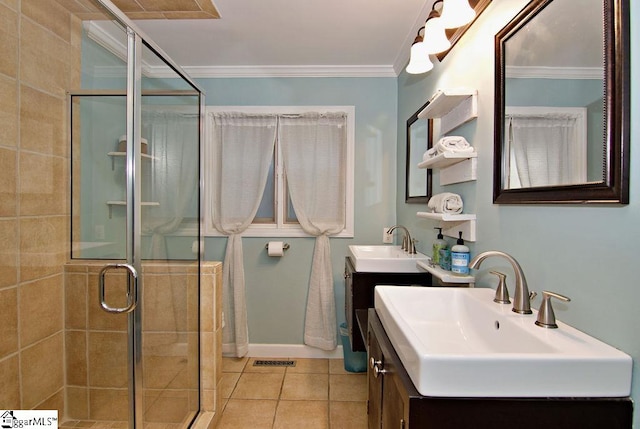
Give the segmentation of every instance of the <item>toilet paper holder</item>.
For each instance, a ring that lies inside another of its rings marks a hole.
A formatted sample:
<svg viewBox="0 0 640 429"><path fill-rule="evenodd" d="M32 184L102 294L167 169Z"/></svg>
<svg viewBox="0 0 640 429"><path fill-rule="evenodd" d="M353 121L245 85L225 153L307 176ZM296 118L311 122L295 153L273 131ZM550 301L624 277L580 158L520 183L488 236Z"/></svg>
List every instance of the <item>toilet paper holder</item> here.
<svg viewBox="0 0 640 429"><path fill-rule="evenodd" d="M284 243L283 246L283 250L285 251L289 249L290 247L291 246L287 243ZM269 246L269 243L268 242L265 246L265 250L266 248L268 251Z"/></svg>

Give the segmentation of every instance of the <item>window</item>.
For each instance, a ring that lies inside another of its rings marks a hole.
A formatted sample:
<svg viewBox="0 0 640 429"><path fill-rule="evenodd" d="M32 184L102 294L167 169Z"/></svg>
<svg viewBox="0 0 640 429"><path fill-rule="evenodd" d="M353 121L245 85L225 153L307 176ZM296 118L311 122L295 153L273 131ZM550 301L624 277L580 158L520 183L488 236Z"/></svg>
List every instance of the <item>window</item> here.
<svg viewBox="0 0 640 429"><path fill-rule="evenodd" d="M244 107L211 106L206 109L206 126L211 127L206 134L207 138L204 145L205 154L204 158L205 180L204 188L205 200L205 236L222 236L213 226L213 194L211 187L216 186L214 171L215 167L211 161L215 143L211 131L215 126L213 119L213 114L225 112L239 112L247 114L282 116L283 115L295 115L310 112L325 113L342 112L346 113L346 143L345 182L346 208L345 229L332 237L353 237L354 231L354 152L355 130L355 110L353 106L325 106L321 107L305 106L286 107L276 106ZM276 131L274 149L265 187L257 213L251 224L241 235L249 237L300 237L309 236L302 229L298 221L289 195L280 142ZM243 156L253 156L250 152Z"/></svg>

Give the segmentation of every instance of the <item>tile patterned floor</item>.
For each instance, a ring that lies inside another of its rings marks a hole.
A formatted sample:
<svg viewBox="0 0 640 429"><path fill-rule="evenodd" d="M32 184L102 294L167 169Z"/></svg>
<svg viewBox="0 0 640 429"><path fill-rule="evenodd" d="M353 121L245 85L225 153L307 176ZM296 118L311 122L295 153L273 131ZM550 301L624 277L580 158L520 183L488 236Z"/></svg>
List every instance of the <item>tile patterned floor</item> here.
<svg viewBox="0 0 640 429"><path fill-rule="evenodd" d="M296 367L253 367L254 358L223 358L223 375L221 393L225 405L217 429L295 429L299 428L312 429L367 429L366 403L367 397L367 385L366 374L356 374L345 371L342 359L291 359L296 361Z"/></svg>

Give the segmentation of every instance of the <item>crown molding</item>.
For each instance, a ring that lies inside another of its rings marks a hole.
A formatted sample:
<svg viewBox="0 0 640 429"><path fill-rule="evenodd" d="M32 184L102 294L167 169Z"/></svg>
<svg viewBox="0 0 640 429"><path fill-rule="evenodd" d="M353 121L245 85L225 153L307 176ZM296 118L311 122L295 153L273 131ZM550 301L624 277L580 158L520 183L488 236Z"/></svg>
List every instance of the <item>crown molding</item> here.
<svg viewBox="0 0 640 429"><path fill-rule="evenodd" d="M82 24L88 37L109 52L126 63L127 59L127 45L108 32L105 28L98 24L98 21L84 21Z"/></svg>
<svg viewBox="0 0 640 429"><path fill-rule="evenodd" d="M184 66L180 67L192 78L254 78L277 77L398 77L393 65L365 65L361 66L341 65L312 65L306 66L290 65L282 66ZM89 21L84 23L86 33L91 39L111 53L125 62L127 58L127 46L111 34L96 22ZM142 59L142 72L144 76L155 78L176 78L176 73L171 67L164 65L152 65ZM123 77L123 71L120 67L110 66L97 66L94 71L97 76L106 77Z"/></svg>
<svg viewBox="0 0 640 429"><path fill-rule="evenodd" d="M398 77L410 60L410 51L416 36L420 28L423 27L426 20L432 7L432 1L425 1L419 14L417 15L413 25L410 29L401 46L399 47L398 54L393 64L393 69Z"/></svg>
<svg viewBox="0 0 640 429"><path fill-rule="evenodd" d="M283 66L183 66L183 69L191 76L195 78L257 78L280 77L398 77L392 66L388 65L347 66L339 65L311 65L307 66L291 65ZM153 70L154 76L162 77L162 70Z"/></svg>

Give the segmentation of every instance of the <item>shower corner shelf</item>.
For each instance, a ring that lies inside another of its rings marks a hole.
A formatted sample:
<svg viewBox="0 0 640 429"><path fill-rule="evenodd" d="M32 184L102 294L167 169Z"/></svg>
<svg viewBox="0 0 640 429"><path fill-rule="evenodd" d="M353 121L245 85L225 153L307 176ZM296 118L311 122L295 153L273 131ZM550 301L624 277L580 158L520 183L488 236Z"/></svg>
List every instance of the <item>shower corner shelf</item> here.
<svg viewBox="0 0 640 429"><path fill-rule="evenodd" d="M464 240L467 241L476 242L476 214L453 214L443 213L417 212L417 217L422 218L436 220L440 221L440 225L442 228L442 234L450 237L457 238L459 237L459 231L462 231Z"/></svg>
<svg viewBox="0 0 640 429"><path fill-rule="evenodd" d="M107 155L111 157L112 165L111 164L113 171L115 167L114 164L115 159L121 157L123 158L126 157L126 152L120 152L114 151L112 152L108 152ZM142 159L152 160L156 160L159 159L151 155L145 154L144 153L140 155Z"/></svg>
<svg viewBox="0 0 640 429"><path fill-rule="evenodd" d="M126 201L120 200L112 200L105 202L108 206L109 210L109 219L113 218L112 217L112 210L114 206L125 206L127 205ZM159 202L141 202L142 207L143 206L160 206Z"/></svg>
<svg viewBox="0 0 640 429"><path fill-rule="evenodd" d="M462 284L466 284L471 287L475 284L475 277L470 275L462 276L453 275L452 272L443 269L437 266L432 266L428 263L425 263L421 261L417 261L416 263L418 267L428 272L442 281L447 283Z"/></svg>

